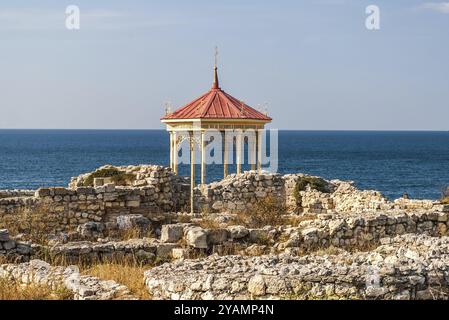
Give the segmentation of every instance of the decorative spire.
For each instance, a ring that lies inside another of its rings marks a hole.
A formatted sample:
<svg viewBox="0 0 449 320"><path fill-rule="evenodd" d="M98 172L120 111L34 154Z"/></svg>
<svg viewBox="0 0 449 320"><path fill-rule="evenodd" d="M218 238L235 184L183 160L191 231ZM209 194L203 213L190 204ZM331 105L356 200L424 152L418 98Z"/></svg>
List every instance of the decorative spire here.
<svg viewBox="0 0 449 320"><path fill-rule="evenodd" d="M218 48L216 45L215 49L215 53L214 54L215 58L214 67L214 79L212 87L212 89L220 89L219 84L217 66L218 52Z"/></svg>

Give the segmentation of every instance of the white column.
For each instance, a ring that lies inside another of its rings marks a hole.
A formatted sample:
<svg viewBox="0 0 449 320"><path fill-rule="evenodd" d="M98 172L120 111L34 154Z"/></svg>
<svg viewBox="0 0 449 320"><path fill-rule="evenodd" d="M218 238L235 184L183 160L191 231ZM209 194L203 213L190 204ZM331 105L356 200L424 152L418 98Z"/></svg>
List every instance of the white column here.
<svg viewBox="0 0 449 320"><path fill-rule="evenodd" d="M237 174L239 174L241 173L242 155L242 133L240 130L237 134L236 141L236 158L237 170Z"/></svg>
<svg viewBox="0 0 449 320"><path fill-rule="evenodd" d="M173 153L174 155L173 148L174 150L173 145L173 132L171 131L169 132L170 138L170 167L173 171L174 167L173 169Z"/></svg>
<svg viewBox="0 0 449 320"><path fill-rule="evenodd" d="M257 159L257 169L259 173L261 172L261 168L262 152L262 135L263 129L259 129L258 131L257 129L257 154L258 152Z"/></svg>
<svg viewBox="0 0 449 320"><path fill-rule="evenodd" d="M228 152L226 135L226 131L223 131L223 142L224 140L223 149L223 170L224 178L226 178L228 174L227 162L228 160Z"/></svg>
<svg viewBox="0 0 449 320"><path fill-rule="evenodd" d="M257 131L255 131L254 134L252 141L249 143L252 143L252 145L248 147L252 149L248 151L251 153L251 156L249 157L252 161L251 166L251 170L256 170L257 156Z"/></svg>
<svg viewBox="0 0 449 320"><path fill-rule="evenodd" d="M201 184L205 184L206 182L206 178L205 180L206 174L206 154L205 150L206 144L205 137L205 133L203 130L201 133Z"/></svg>
<svg viewBox="0 0 449 320"><path fill-rule="evenodd" d="M190 135L190 151L191 171L191 192L190 197L191 209L191 213L194 213L194 198L195 178L195 150L193 136L193 132L191 132Z"/></svg>
<svg viewBox="0 0 449 320"><path fill-rule="evenodd" d="M173 170L175 174L178 174L178 143L177 145L178 136L176 132L174 130L173 135Z"/></svg>

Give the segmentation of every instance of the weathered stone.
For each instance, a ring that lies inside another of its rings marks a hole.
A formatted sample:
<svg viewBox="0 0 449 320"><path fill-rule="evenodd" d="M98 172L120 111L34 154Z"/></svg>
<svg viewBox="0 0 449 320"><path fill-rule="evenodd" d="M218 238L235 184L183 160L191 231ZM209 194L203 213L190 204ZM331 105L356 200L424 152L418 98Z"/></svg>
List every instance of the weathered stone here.
<svg viewBox="0 0 449 320"><path fill-rule="evenodd" d="M10 237L9 239L9 233L7 229L0 229L0 242L4 242L9 241Z"/></svg>
<svg viewBox="0 0 449 320"><path fill-rule="evenodd" d="M78 268L73 266L68 267L52 266L45 262L40 260L33 260L28 263L0 265L0 278L5 278L26 284L32 283L37 284L41 284L45 283L54 287L65 287L72 292L75 300L101 300L124 299L134 299L128 289L124 286L110 280L102 280L98 278L86 275L80 275Z"/></svg>
<svg viewBox="0 0 449 320"><path fill-rule="evenodd" d="M228 231L225 229L211 229L207 231L207 243L210 245L221 244L225 242L228 238Z"/></svg>
<svg viewBox="0 0 449 320"><path fill-rule="evenodd" d="M266 289L266 284L264 279L263 276L259 275L255 275L249 280L248 285L248 290L252 295L257 296L261 296L265 295Z"/></svg>
<svg viewBox="0 0 449 320"><path fill-rule="evenodd" d="M156 254L157 258L162 259L167 259L172 257L172 249L180 247L176 244L170 243L162 243L157 245L157 249Z"/></svg>
<svg viewBox="0 0 449 320"><path fill-rule="evenodd" d="M172 243L177 242L182 239L184 231L184 225L180 224L170 224L168 225L163 225L161 229L161 242L167 242Z"/></svg>
<svg viewBox="0 0 449 320"><path fill-rule="evenodd" d="M195 248L205 249L208 248L207 239L207 231L199 227L190 227L189 229L188 227L186 234L186 238L187 244Z"/></svg>
<svg viewBox="0 0 449 320"><path fill-rule="evenodd" d="M116 218L116 222L118 226L119 229L128 230L126 229L131 229L135 227L137 227L141 229L145 229L148 228L151 222L149 219L139 214L133 214L129 215L125 215L119 216Z"/></svg>
<svg viewBox="0 0 449 320"><path fill-rule="evenodd" d="M2 242L4 243L2 244L4 249L6 250L10 250L16 248L16 242L14 240L10 240L6 242Z"/></svg>
<svg viewBox="0 0 449 320"><path fill-rule="evenodd" d="M249 233L248 229L243 226L230 226L226 229L229 231L231 239L240 239L246 237Z"/></svg>
<svg viewBox="0 0 449 320"><path fill-rule="evenodd" d="M173 248L172 251L172 257L175 259L182 259L186 257L186 250L182 248Z"/></svg>

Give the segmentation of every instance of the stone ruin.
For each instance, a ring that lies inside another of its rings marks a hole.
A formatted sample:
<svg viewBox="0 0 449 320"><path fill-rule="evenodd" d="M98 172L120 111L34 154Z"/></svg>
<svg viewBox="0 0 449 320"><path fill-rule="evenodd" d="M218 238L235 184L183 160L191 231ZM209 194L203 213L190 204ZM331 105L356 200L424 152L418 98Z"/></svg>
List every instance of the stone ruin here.
<svg viewBox="0 0 449 320"><path fill-rule="evenodd" d="M52 217L47 221L52 231L46 245L34 244L17 235L12 237L6 229L0 229L0 257L10 263L0 266L0 278L46 279L51 283L63 285L72 291L76 299L135 299L121 284L86 276L74 286L66 281L76 273L65 267L49 265L41 260L44 254L68 263L107 261L128 258L143 264L160 264L147 272L144 280L150 294L156 299L292 298L376 298L391 299L448 298L445 280L448 250L449 206L438 201L409 199L405 197L391 201L377 191L359 190L351 182L325 179L301 174L274 174L249 171L239 175L233 174L220 181L197 187L194 192L196 215L186 213L190 205L190 184L188 178L178 177L167 167L148 165L119 167L105 166L99 169L117 170L135 178L117 184L107 177L89 178L89 173L73 178L67 188L57 187L28 190L0 191L0 219L32 212ZM283 214L300 219L298 224L268 225L256 228L232 223L234 217L243 212L251 212L252 207L268 197L276 198L286 210ZM367 268L377 268L380 285L374 287L365 285L368 275ZM131 239L114 238L115 233L136 228L141 235ZM428 255L425 250L437 250ZM353 261L351 266L346 266L348 260ZM86 180L92 180L92 185L87 185ZM442 266L432 270L435 265Z"/></svg>

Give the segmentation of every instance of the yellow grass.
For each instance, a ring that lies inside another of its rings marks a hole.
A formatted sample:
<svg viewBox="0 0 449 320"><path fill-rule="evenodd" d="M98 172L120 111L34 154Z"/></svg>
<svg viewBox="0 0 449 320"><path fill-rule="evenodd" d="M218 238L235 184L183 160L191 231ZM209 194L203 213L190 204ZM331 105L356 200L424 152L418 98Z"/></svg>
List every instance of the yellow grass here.
<svg viewBox="0 0 449 320"><path fill-rule="evenodd" d="M273 226L281 225L283 221L283 217L286 213L286 208L284 204L276 198L272 196L267 196L267 197L260 199L250 208L237 214L236 218L234 220L235 223L244 225L251 228L258 228L263 227L268 225Z"/></svg>
<svg viewBox="0 0 449 320"><path fill-rule="evenodd" d="M113 280L128 287L132 294L140 299L149 300L151 297L144 283L144 272L150 268L148 267L140 266L131 262L123 262L119 263L103 263L97 264L87 267L82 272L85 274L91 275L106 280Z"/></svg>
<svg viewBox="0 0 449 320"><path fill-rule="evenodd" d="M286 216L284 220L284 224L287 225L291 225L295 227L299 226L300 223L304 221L314 220L317 219L317 215L315 214L304 214L302 215L296 215Z"/></svg>
<svg viewBox="0 0 449 320"><path fill-rule="evenodd" d="M23 239L39 244L47 244L49 235L54 233L55 228L58 224L58 216L54 214L49 213L49 209L45 207L40 207L33 210L26 210L20 213L14 214L6 214L0 215L0 228L8 229L10 235L15 236L19 234L24 234L25 238Z"/></svg>
<svg viewBox="0 0 449 320"><path fill-rule="evenodd" d="M73 298L71 292L64 288L59 288L53 291L50 287L42 285L33 285L35 284L24 285L12 280L0 279L0 300L68 300Z"/></svg>

